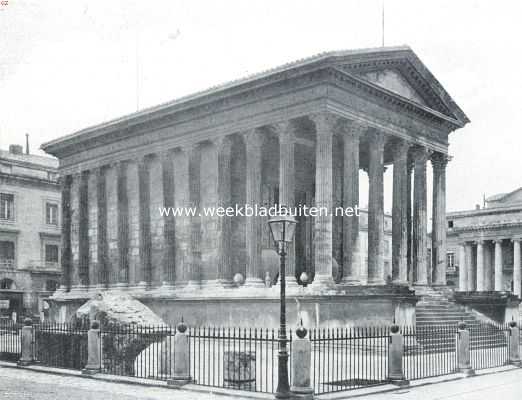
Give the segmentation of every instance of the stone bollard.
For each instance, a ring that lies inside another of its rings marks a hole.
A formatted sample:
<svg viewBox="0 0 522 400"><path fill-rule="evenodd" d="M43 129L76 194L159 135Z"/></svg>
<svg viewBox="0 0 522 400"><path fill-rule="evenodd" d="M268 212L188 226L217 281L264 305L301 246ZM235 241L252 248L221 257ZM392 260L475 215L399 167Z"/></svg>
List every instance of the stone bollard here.
<svg viewBox="0 0 522 400"><path fill-rule="evenodd" d="M405 377L403 371L403 360L404 350L403 335L399 331L399 326L395 324L390 327L388 363L388 380L393 384L400 386L409 386L409 381Z"/></svg>
<svg viewBox="0 0 522 400"><path fill-rule="evenodd" d="M459 372L463 373L466 376L474 376L474 371L471 366L470 357L470 332L466 329L466 325L463 321L458 324L458 330L456 338L456 345L458 365L457 367Z"/></svg>
<svg viewBox="0 0 522 400"><path fill-rule="evenodd" d="M516 322L514 320L509 323L509 363L516 366L520 367L521 365L519 345L519 341L520 335L519 328Z"/></svg>
<svg viewBox="0 0 522 400"><path fill-rule="evenodd" d="M96 320L92 320L90 328L88 332L88 360L87 364L83 370L82 369L82 374L92 375L97 373L101 371L102 354L101 345L100 323Z"/></svg>
<svg viewBox="0 0 522 400"><path fill-rule="evenodd" d="M174 337L174 343L172 357L173 363L171 372L172 378L167 380L167 384L173 386L180 386L189 383L191 380L190 374L189 341L189 336L187 333L187 327L182 320L177 326L177 330Z"/></svg>
<svg viewBox="0 0 522 400"><path fill-rule="evenodd" d="M33 363L35 359L34 354L34 329L32 325L32 320L29 318L24 318L24 325L21 332L21 357L17 364L20 366L25 366L29 365Z"/></svg>
<svg viewBox="0 0 522 400"><path fill-rule="evenodd" d="M302 325L302 320L300 325L296 330L297 338L292 341L291 353L292 375L292 380L290 389L292 393L293 398L304 399L314 399L314 390L311 384L311 341L306 337L307 331Z"/></svg>

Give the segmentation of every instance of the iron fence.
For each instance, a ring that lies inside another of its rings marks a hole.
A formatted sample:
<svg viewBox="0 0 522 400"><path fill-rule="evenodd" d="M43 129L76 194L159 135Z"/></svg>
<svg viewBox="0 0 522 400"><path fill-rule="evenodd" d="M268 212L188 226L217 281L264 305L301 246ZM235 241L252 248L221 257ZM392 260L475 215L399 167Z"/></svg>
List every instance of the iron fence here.
<svg viewBox="0 0 522 400"><path fill-rule="evenodd" d="M168 380L175 362L175 357L173 353L173 340L176 329L166 325L139 326L135 325L105 325L101 330L102 372L109 374L160 380Z"/></svg>
<svg viewBox="0 0 522 400"><path fill-rule="evenodd" d="M275 330L226 328L214 328L204 327L189 329L190 357L190 369L192 378L196 384L208 386L233 388L251 391L274 393L277 387L277 378L278 362L277 358L279 342ZM289 352L291 352L292 333L290 330L288 340Z"/></svg>
<svg viewBox="0 0 522 400"><path fill-rule="evenodd" d="M312 344L312 382L316 394L340 391L368 386L383 384L387 382L387 375L389 327L363 327L361 328L329 329L321 329L311 330L310 337Z"/></svg>
<svg viewBox="0 0 522 400"><path fill-rule="evenodd" d="M20 334L23 324L15 322L10 319L0 319L0 360L7 361L18 361L20 357L21 353L21 334Z"/></svg>
<svg viewBox="0 0 522 400"><path fill-rule="evenodd" d="M508 342L509 328L507 324L503 325L480 321L477 321L468 327L470 334L470 359L472 368L477 370L501 366L509 363L509 353Z"/></svg>
<svg viewBox="0 0 522 400"><path fill-rule="evenodd" d="M403 369L406 379L412 380L451 374L457 371L456 342L457 326L453 325L437 325L426 327L402 327L404 348Z"/></svg>
<svg viewBox="0 0 522 400"><path fill-rule="evenodd" d="M53 323L51 324L42 324L34 325L34 339L33 344L36 361L41 364L52 367L80 370L84 368L87 362L88 354L88 344L87 337L89 325L85 323L77 324L78 323L65 324Z"/></svg>

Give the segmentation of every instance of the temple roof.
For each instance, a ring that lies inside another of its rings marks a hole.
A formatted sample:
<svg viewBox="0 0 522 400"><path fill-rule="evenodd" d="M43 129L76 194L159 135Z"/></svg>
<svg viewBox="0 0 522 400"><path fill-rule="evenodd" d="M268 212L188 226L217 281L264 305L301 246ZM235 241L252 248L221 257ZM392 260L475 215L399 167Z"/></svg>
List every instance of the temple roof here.
<svg viewBox="0 0 522 400"><path fill-rule="evenodd" d="M458 128L469 122L468 118L433 75L408 46L399 46L352 50L331 51L318 54L222 84L155 106L89 127L43 144L42 149L54 154L57 147L70 144L72 140L80 136L95 134L102 134L151 119L158 115L176 112L236 93L241 90L252 89L307 72L330 67L353 77L363 84L407 102L416 107L448 120Z"/></svg>

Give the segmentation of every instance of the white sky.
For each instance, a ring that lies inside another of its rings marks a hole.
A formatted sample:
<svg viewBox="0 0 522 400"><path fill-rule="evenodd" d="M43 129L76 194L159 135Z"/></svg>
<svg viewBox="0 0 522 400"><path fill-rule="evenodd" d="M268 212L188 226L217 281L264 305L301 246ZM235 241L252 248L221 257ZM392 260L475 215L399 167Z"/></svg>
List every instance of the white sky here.
<svg viewBox="0 0 522 400"><path fill-rule="evenodd" d="M26 132L30 133L32 152L42 143L77 130L136 110L136 82L139 82L139 108L157 104L229 80L327 50L375 47L381 44L381 0L335 1L134 1L73 0L34 1L8 0L8 6L0 6L0 148L6 149L10 143L24 144ZM522 1L465 0L429 1L385 0L385 45L409 44L472 120L467 127L450 135L450 153L455 157L448 167L448 210L470 209L486 195L513 190L521 186L522 166L520 159L521 131L518 124L522 109L516 90L522 87L521 61ZM386 173L386 209L391 207L391 173Z"/></svg>

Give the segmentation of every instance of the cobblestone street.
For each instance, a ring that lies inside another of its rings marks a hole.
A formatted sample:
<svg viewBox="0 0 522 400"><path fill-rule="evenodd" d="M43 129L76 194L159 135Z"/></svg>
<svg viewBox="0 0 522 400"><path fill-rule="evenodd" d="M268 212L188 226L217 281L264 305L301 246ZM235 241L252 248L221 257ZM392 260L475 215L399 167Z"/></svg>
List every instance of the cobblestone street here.
<svg viewBox="0 0 522 400"><path fill-rule="evenodd" d="M225 398L225 396L202 393L197 393L167 388L151 387L108 382L88 379L82 377L47 374L13 368L0 367L0 380L1 384L0 399L18 400L25 399L52 400L121 400L148 399L152 400L161 399L192 400L207 400Z"/></svg>

